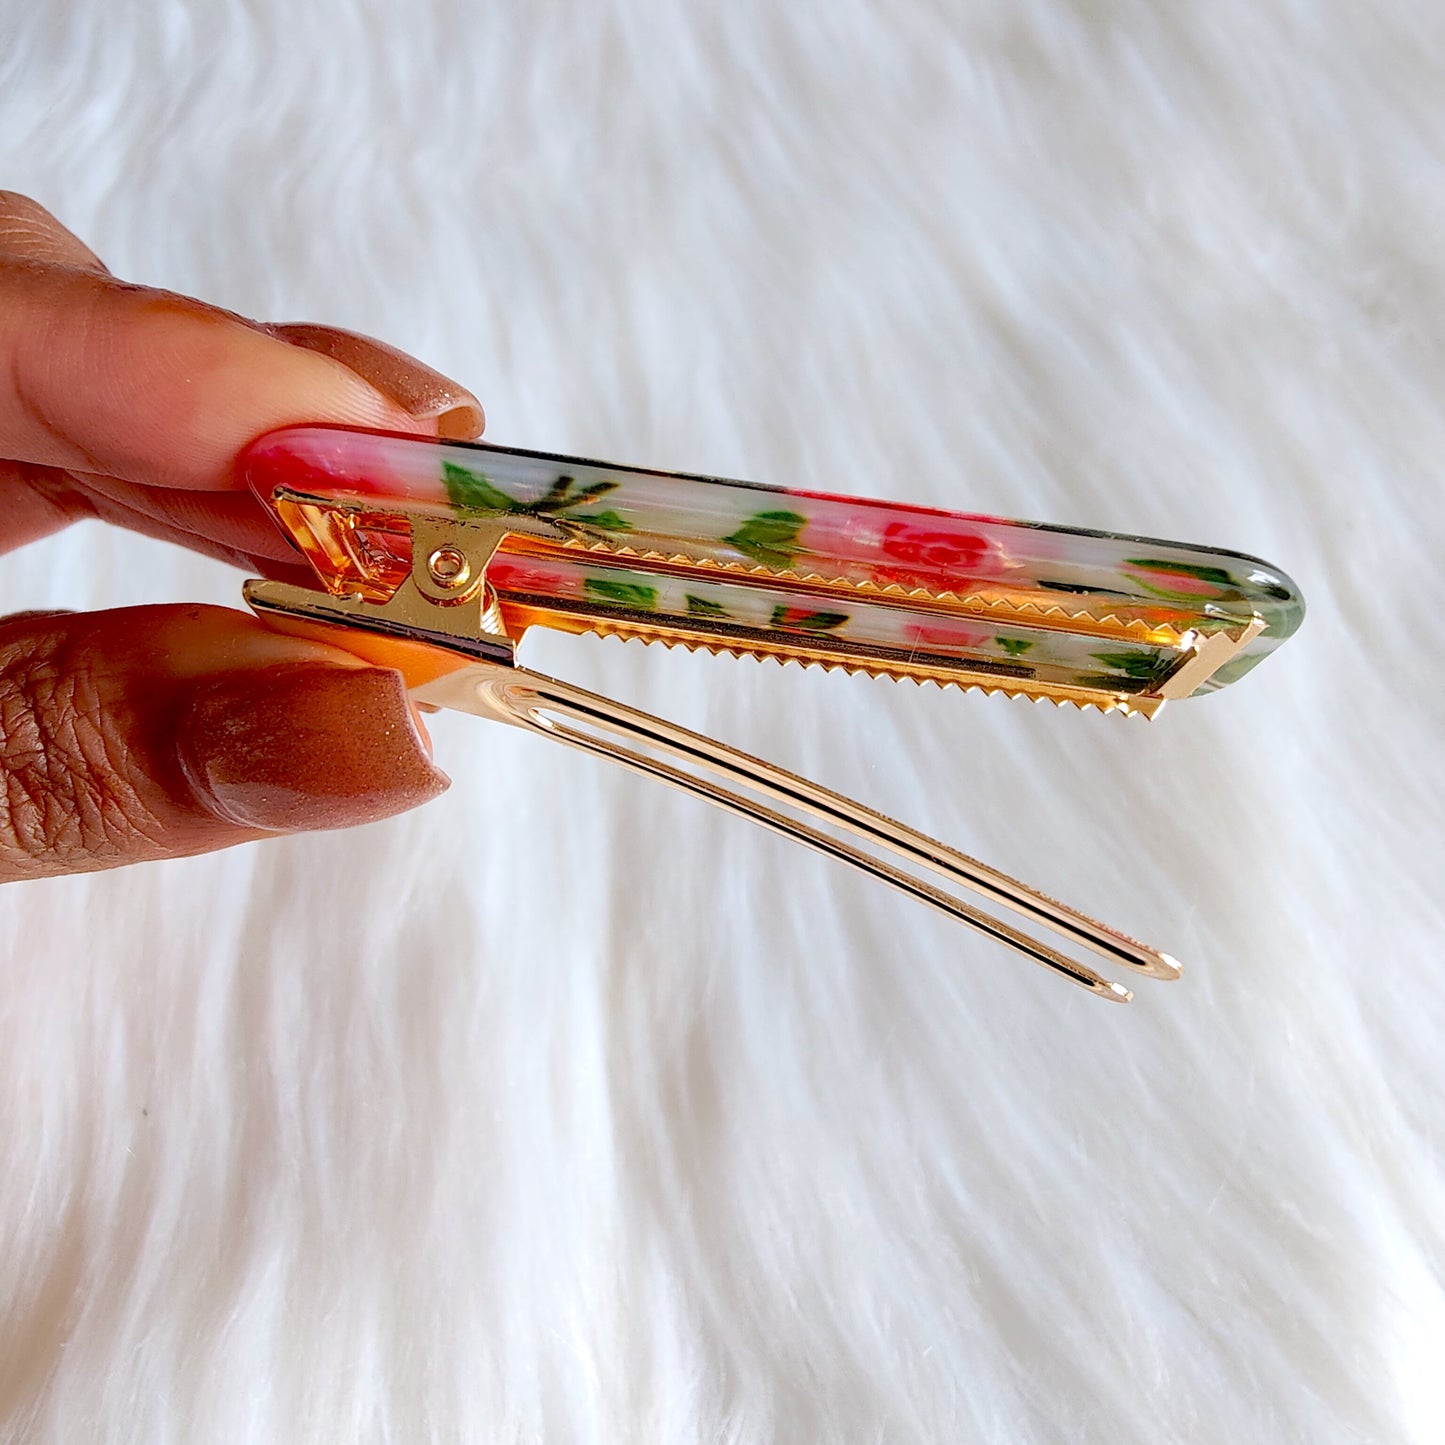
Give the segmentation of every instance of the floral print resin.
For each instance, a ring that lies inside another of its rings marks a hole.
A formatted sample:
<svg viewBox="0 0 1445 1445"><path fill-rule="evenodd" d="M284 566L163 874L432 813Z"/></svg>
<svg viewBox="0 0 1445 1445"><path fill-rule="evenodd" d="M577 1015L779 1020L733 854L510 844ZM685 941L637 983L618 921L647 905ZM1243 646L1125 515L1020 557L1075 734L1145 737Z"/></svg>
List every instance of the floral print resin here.
<svg viewBox="0 0 1445 1445"><path fill-rule="evenodd" d="M1176 543L595 463L473 444L441 443L334 428L305 427L272 434L253 445L242 461L251 484L268 502L278 487L371 509L342 552L307 550L328 588L386 596L410 569L409 524L386 508L466 518L526 519L528 536L506 544L487 569L488 585L513 636L529 625L605 629L609 620L765 648L766 639L823 646L846 658L851 648L936 666L953 662L995 677L1146 693L1176 666L1186 640L1263 621L1263 631L1198 690L1211 691L1244 674L1298 628L1304 612L1299 591L1286 575L1253 557Z"/></svg>

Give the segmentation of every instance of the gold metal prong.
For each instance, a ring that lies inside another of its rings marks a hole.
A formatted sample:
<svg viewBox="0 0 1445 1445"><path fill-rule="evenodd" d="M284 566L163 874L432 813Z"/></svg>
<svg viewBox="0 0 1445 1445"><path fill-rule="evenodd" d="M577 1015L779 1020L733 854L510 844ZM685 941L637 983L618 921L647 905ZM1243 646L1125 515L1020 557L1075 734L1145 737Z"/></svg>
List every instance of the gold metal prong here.
<svg viewBox="0 0 1445 1445"><path fill-rule="evenodd" d="M1100 997L1125 1003L1132 995L1126 987L928 880L925 871L1009 909L1122 967L1156 978L1175 978L1181 970L1173 959L1046 896L968 856L845 797L714 740L571 685L518 668L483 663L457 669L413 691L415 699L528 728L699 797L867 873L1017 951ZM880 855L890 854L912 866L906 869Z"/></svg>

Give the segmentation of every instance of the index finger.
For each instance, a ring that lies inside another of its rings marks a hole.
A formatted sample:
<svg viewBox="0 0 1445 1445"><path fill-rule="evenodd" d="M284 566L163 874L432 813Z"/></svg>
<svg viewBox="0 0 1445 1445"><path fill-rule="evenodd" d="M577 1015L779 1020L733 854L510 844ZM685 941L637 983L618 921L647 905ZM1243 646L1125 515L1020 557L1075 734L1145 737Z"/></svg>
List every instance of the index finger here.
<svg viewBox="0 0 1445 1445"><path fill-rule="evenodd" d="M0 393L0 458L109 475L130 482L175 488L222 489L231 485L231 461L248 440L292 422L322 421L432 435L436 423L416 419L339 362L264 334L231 315L171 293L121 283L105 275L61 265L0 257Z"/></svg>

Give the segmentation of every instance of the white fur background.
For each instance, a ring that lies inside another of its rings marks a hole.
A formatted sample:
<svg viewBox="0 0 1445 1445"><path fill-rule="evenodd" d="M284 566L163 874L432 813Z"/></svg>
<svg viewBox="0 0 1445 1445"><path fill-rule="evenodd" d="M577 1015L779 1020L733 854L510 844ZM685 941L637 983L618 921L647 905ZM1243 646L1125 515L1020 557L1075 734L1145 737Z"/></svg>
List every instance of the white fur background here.
<svg viewBox="0 0 1445 1445"><path fill-rule="evenodd" d="M0 180L47 203L120 273L272 319L329 321L386 336L468 382L501 442L1233 546L1275 560L1300 581L1312 608L1301 636L1237 688L1143 722L603 642L532 639L528 661L814 773L1181 955L1188 975L1113 1009L828 862L626 774L471 718L434 727L451 794L405 820L108 876L11 887L0 900L0 1428L5 1441L1436 1442L1445 1439L1445 982L1441 959L1445 394L1445 7L1423 0L859 0L564 3L0 0ZM90 525L4 561L0 608L238 598L238 573Z"/></svg>

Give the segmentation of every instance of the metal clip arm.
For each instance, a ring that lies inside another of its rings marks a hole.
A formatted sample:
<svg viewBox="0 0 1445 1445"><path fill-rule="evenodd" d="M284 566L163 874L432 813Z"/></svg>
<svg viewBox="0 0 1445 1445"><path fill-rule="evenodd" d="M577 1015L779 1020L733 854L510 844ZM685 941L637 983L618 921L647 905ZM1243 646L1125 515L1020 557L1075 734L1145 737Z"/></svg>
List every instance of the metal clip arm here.
<svg viewBox="0 0 1445 1445"><path fill-rule="evenodd" d="M563 682L508 665L481 663L460 668L414 691L415 699L528 728L684 791L857 868L1014 949L1099 996L1123 1002L1133 997L1129 989L878 854L888 854L1010 909L1121 966L1159 979L1179 976L1178 962L943 844L843 796L709 738Z"/></svg>

